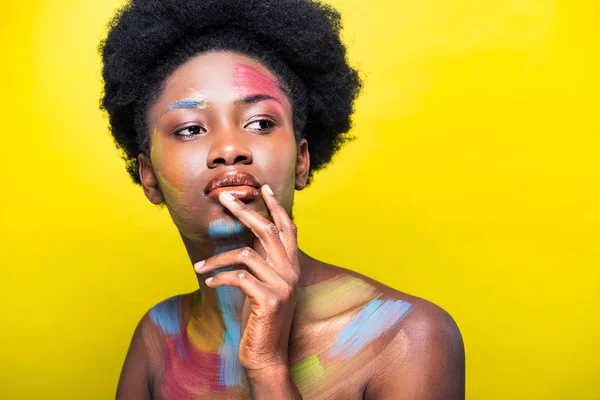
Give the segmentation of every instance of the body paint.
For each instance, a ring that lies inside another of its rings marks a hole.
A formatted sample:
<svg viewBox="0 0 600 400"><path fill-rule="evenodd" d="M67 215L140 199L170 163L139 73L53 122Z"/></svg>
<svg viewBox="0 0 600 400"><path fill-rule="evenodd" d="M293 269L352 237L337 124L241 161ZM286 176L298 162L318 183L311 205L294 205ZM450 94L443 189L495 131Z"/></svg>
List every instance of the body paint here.
<svg viewBox="0 0 600 400"><path fill-rule="evenodd" d="M201 307L201 295L200 291L194 291L193 297L192 311L187 326L187 334L191 344L196 350L217 354L219 347L222 343L223 331L223 325L219 315L211 313L207 315Z"/></svg>
<svg viewBox="0 0 600 400"><path fill-rule="evenodd" d="M161 133L168 134L159 130L159 123L154 127L150 142L150 155L153 162L157 162L158 167L154 171L166 203L169 207L169 211L175 223L186 237L197 239L201 239L200 235L194 234L193 230L186 227L194 225L195 216L201 211L195 201L185 198L191 189L190 184L190 171L197 171L197 161L188 162L184 164L178 163L168 163L160 165L161 160L156 156L169 152L169 140L160 137ZM182 99L173 102L162 111L160 117L171 111L181 109L195 109L202 110L210 106L205 96L190 87L183 95Z"/></svg>
<svg viewBox="0 0 600 400"><path fill-rule="evenodd" d="M367 375L373 367L368 366L387 345L385 341L375 347L367 346L390 332L397 326L410 307L410 303L398 300L381 300L383 293L367 281L351 275L344 274L298 289L297 316L299 324L310 327L292 332L289 350L294 360L291 368L292 376L303 397L334 398L344 397L349 384L345 377L354 376L356 380L363 373ZM333 332L328 328L338 326ZM307 349L313 353L306 353Z"/></svg>
<svg viewBox="0 0 600 400"><path fill-rule="evenodd" d="M316 354L291 366L290 371L292 378L304 397L317 391L326 384L326 380L322 379L324 372L324 368Z"/></svg>
<svg viewBox="0 0 600 400"><path fill-rule="evenodd" d="M325 303L333 301L359 303L364 306L347 307L346 311L361 308L349 315L343 311L337 320L345 324L338 333L319 338L323 331L311 329L314 333L306 337L306 332L290 343L297 351L297 346L310 348L315 352L291 365L290 372L303 397L341 397L348 389L348 382L344 377L352 376L356 379L372 370L373 366L369 366L381 349L365 350L370 343L387 334L399 324L411 307L411 303L399 300L380 300L381 293L367 282L353 276L338 276L301 289L303 299L316 308L331 310ZM217 399L219 391L224 395L237 390L247 393L248 387L238 357L240 329L236 315L243 302L243 294L236 288L224 287L224 291L216 292L223 312L219 315L225 328L220 331L213 329L217 322L192 313L187 326L177 330L181 324L182 296L176 296L159 303L150 313L153 321L167 336L167 348L165 352L165 381L161 391L166 398L191 399L201 395L209 395ZM213 238L227 239L228 244L218 245L215 254L243 246L242 242L231 244L232 237L236 237L236 228L227 221L219 221L214 224ZM200 304L200 292L194 292L192 311ZM323 344L318 350L314 347L317 341ZM233 232L231 236L226 235L226 231ZM330 324L325 319L326 326L335 326ZM242 295L237 298L235 290ZM375 296L374 300L364 301ZM240 300L236 305L236 298Z"/></svg>
<svg viewBox="0 0 600 400"><path fill-rule="evenodd" d="M209 390L219 390L221 386L218 375L219 355L204 351L200 351L194 347L188 335L189 328L182 327L182 307L183 295L178 295L165 300L153 307L149 313L153 322L166 336L167 345L164 351L165 368L164 372L165 384L162 389L163 394L168 398L193 399L199 392Z"/></svg>
<svg viewBox="0 0 600 400"><path fill-rule="evenodd" d="M203 99L186 99L180 100L175 102L171 104L162 112L161 116L169 111L177 109L204 109L208 107L208 102Z"/></svg>
<svg viewBox="0 0 600 400"><path fill-rule="evenodd" d="M150 311L150 316L155 325L157 325L167 336L174 336L179 334L181 326L181 302L182 296L178 295L164 300L153 307Z"/></svg>
<svg viewBox="0 0 600 400"><path fill-rule="evenodd" d="M411 307L411 303L400 300L381 300L375 299L365 307L353 318L351 322L338 333L336 343L330 351L330 355L335 357L339 356L344 360L352 357L370 343L395 328Z"/></svg>
<svg viewBox="0 0 600 400"><path fill-rule="evenodd" d="M252 98L255 97L265 102L281 115L283 112L282 108L288 101L283 89L274 81L268 76L252 66L240 63L233 66L233 85L237 87L241 95L252 102Z"/></svg>
<svg viewBox="0 0 600 400"><path fill-rule="evenodd" d="M223 387L238 386L241 382L241 378L245 373L239 361L238 351L241 338L241 328L237 319L241 314L244 301L244 293L238 288L227 286L222 286L215 288L221 309L224 327L222 343L218 350L220 357L220 382ZM211 222L209 226L209 237L216 242L234 240L238 243L217 246L214 255L247 245L243 242L243 226L230 219L223 218ZM233 266L213 271L213 276L220 272L235 269Z"/></svg>
<svg viewBox="0 0 600 400"><path fill-rule="evenodd" d="M362 279L347 275L343 275L329 279L307 287L302 287L298 289L296 310L297 318L307 318L319 320L323 320L335 316L345 311L367 303L372 300L380 296L375 287L369 284Z"/></svg>
<svg viewBox="0 0 600 400"><path fill-rule="evenodd" d="M169 338L167 344L167 349L165 356L165 369L164 374L165 384L162 391L165 398L172 399L193 399L202 392L223 390L219 376L219 369L220 359L219 355L201 351L197 351L191 344L187 337L185 329L182 332L182 342L184 345L184 356L180 357L174 347L178 345L172 342L174 338Z"/></svg>
<svg viewBox="0 0 600 400"><path fill-rule="evenodd" d="M178 166L178 164L169 165L170 173L173 177L171 182L164 178L158 170L154 171L166 204L169 205L169 212L176 226L180 228L188 225L194 221L193 215L197 212L197 207L186 200L185 196L189 189L185 183L184 176L185 172L184 168L193 168L190 166L186 167ZM151 160L156 160L156 155L167 151L163 148L164 144L158 138L159 132L156 126L152 135L151 146ZM196 237L192 232L182 232L189 237Z"/></svg>
<svg viewBox="0 0 600 400"><path fill-rule="evenodd" d="M210 222L208 229L208 235L211 240L216 242L234 240L239 242L243 233L243 225L236 223L230 219L220 218ZM229 248L225 246L219 246L219 251L215 250L215 255L238 247Z"/></svg>

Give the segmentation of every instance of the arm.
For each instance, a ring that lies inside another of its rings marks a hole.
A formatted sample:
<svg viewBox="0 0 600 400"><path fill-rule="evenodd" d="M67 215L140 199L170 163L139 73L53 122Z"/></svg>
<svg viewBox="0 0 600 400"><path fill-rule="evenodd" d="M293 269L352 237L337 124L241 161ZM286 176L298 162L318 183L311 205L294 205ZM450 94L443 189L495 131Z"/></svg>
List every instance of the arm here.
<svg viewBox="0 0 600 400"><path fill-rule="evenodd" d="M139 399L141 400L152 399L149 382L149 371L147 351L144 341L143 334L143 327L148 317L147 313L140 321L135 329L125 361L121 372L116 395L116 399Z"/></svg>
<svg viewBox="0 0 600 400"><path fill-rule="evenodd" d="M451 316L441 308L429 302L422 300L401 324L400 330L385 351L379 364L387 366L370 381L365 392L365 398L381 400L388 399L434 400L459 400L465 398L465 364L464 347L460 331Z"/></svg>

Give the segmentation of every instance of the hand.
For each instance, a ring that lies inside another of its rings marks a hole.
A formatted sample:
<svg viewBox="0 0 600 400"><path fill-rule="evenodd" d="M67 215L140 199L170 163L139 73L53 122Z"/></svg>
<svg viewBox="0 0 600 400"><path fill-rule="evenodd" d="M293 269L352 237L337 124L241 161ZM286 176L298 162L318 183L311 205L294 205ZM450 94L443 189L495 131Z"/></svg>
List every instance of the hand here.
<svg viewBox="0 0 600 400"><path fill-rule="evenodd" d="M263 373L270 373L288 367L287 355L290 330L296 302L296 293L300 272L298 257L297 228L266 184L260 189L263 199L273 218L274 222L269 221L226 192L221 193L218 201L253 232L256 238L254 249L259 243L266 254L266 259L252 248L246 247L222 253L207 259L201 267L196 267L196 272L205 273L228 266L239 266L244 269L221 272L206 280L207 287L215 288L221 286L239 287L246 296L244 307L248 315L239 348L239 361L246 370L249 380Z"/></svg>

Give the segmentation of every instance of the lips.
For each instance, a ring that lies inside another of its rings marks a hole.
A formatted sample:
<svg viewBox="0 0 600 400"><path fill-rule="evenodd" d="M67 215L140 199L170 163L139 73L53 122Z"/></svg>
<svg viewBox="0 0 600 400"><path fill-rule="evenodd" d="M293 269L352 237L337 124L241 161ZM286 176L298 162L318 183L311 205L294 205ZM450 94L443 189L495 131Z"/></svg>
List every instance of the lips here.
<svg viewBox="0 0 600 400"><path fill-rule="evenodd" d="M217 198L222 192L226 191L235 197L242 201L249 201L259 196L260 192L259 190L260 184L255 176L249 173L238 171L230 171L217 175L207 182L204 191L205 194L211 197Z"/></svg>

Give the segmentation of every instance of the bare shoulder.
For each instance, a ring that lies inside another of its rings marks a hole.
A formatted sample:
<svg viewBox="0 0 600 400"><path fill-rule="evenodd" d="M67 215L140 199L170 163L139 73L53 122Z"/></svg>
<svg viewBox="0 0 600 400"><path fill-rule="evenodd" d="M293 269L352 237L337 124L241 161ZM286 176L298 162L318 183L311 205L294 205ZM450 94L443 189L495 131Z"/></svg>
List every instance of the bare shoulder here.
<svg viewBox="0 0 600 400"><path fill-rule="evenodd" d="M327 275L339 277L346 276L363 281L374 289L380 300L394 302L404 302L410 305L410 310L406 314L399 327L407 335L412 339L420 338L424 339L428 337L443 335L453 342L460 342L462 345L462 338L456 322L450 314L441 307L430 301L395 289L360 273L337 266L332 265L328 265L324 268L328 270Z"/></svg>
<svg viewBox="0 0 600 400"><path fill-rule="evenodd" d="M179 332L181 322L186 306L191 301L192 293L188 294L172 296L157 303L148 309L139 320L133 334L120 375L116 398L121 399L149 399L152 395L152 389L155 371L160 370L167 336Z"/></svg>
<svg viewBox="0 0 600 400"><path fill-rule="evenodd" d="M377 299L380 309L386 308L388 321L391 314L398 316L397 323L388 325L389 330L374 363L379 366L373 373L366 387L365 399L397 399L401 398L420 399L463 399L465 367L464 346L460 331L454 318L445 310L431 301L399 291L361 274L337 266L327 266L330 274L347 275L363 281L374 288L378 294Z"/></svg>
<svg viewBox="0 0 600 400"><path fill-rule="evenodd" d="M393 301L401 301L410 303L410 312L407 312L397 331L402 331L405 336L413 341L426 341L430 345L439 345L446 343L458 345L463 343L461 334L457 324L453 317L444 309L438 305L426 299L403 292L392 288L365 276L358 274L372 285L376 287L378 291L382 293L382 298ZM441 342L437 339L443 339Z"/></svg>
<svg viewBox="0 0 600 400"><path fill-rule="evenodd" d="M116 399L151 399L151 367L149 360L147 338L152 329L152 324L150 319L149 312L146 312L138 322L133 334L122 368L117 388Z"/></svg>
<svg viewBox="0 0 600 400"><path fill-rule="evenodd" d="M397 398L459 400L465 398L465 358L463 341L457 325L453 318L443 308L423 299L415 299L411 310L395 332L392 340L380 354L378 364L386 366L374 374L367 385L364 398L371 399L399 399Z"/></svg>

